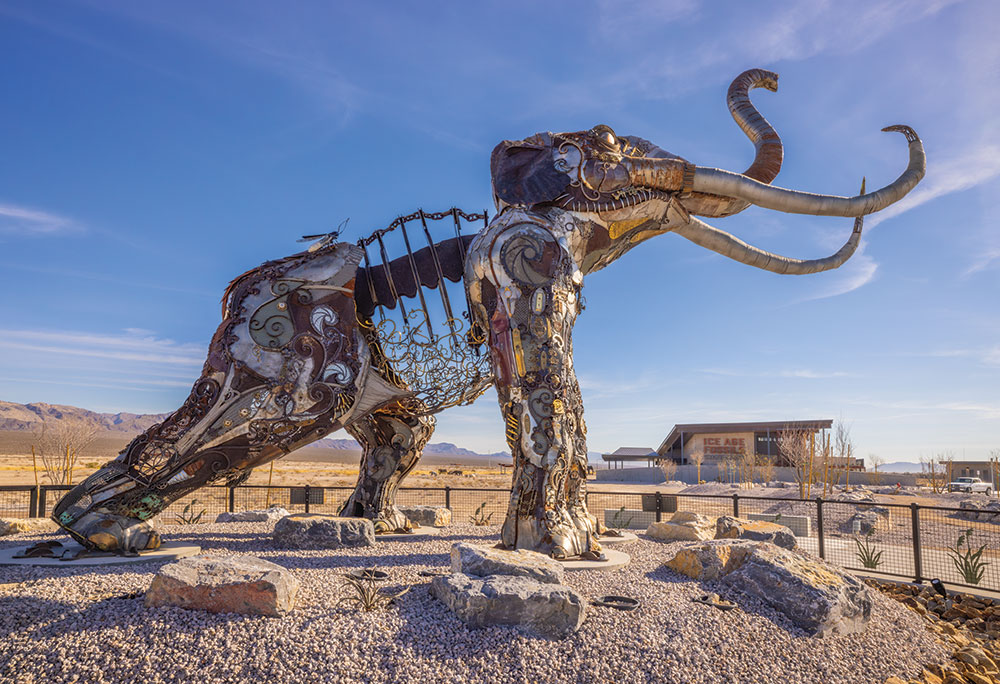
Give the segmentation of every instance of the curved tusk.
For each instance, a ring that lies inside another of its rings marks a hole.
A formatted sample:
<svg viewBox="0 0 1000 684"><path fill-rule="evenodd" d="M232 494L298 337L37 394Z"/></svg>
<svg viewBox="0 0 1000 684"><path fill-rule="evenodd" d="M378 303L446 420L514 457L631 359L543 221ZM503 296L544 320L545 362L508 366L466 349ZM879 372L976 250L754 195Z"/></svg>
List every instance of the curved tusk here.
<svg viewBox="0 0 1000 684"><path fill-rule="evenodd" d="M753 162L743 175L768 184L772 182L780 170L783 158L783 147L780 137L768 121L760 113L750 100L749 91L755 88L764 88L775 93L778 88L778 74L762 69L752 69L744 72L734 79L727 93L727 104L731 114L736 122L755 147L756 155Z"/></svg>
<svg viewBox="0 0 1000 684"><path fill-rule="evenodd" d="M790 213L833 216L862 216L879 211L901 199L923 178L926 170L926 159L922 143L912 128L904 125L888 126L881 130L904 133L909 143L909 162L905 171L892 183L876 191L850 198L795 191L768 185L735 173L706 167L695 167L691 190L743 199L757 206Z"/></svg>
<svg viewBox="0 0 1000 684"><path fill-rule="evenodd" d="M754 247L726 232L713 227L693 217L687 222L674 229L674 232L699 245L742 263L768 271L781 274L798 275L817 273L838 268L850 258L858 248L863 226L863 216L858 216L855 220L853 231L845 244L833 255L820 259L802 260L785 257Z"/></svg>

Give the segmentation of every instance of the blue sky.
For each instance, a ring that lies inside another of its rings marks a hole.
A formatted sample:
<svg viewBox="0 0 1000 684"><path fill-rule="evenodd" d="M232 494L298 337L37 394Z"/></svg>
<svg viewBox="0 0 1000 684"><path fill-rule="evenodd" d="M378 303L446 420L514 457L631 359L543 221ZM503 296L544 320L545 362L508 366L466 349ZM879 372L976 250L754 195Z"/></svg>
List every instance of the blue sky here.
<svg viewBox="0 0 1000 684"><path fill-rule="evenodd" d="M849 0L769 3L673 1L533 3L8 2L0 0L0 57L4 66L0 121L0 400L73 404L104 411L162 412L179 406L200 369L209 338L219 322L219 297L229 278L265 260L299 251L298 236L330 230L349 217L353 239L419 207L434 211L455 205L474 211L490 206L489 153L497 142L543 131L581 130L604 122L621 134L640 135L698 164L741 171L754 152L724 106L727 83L745 68L766 67L781 74L779 92L755 91L754 102L785 140L785 164L776 184L818 192L853 195L866 175L870 188L891 181L907 163L903 137L879 132L884 125L907 122L923 137L929 159L926 179L906 200L868 221L862 250L841 270L812 276L778 276L737 264L671 235L648 242L586 281L586 309L576 327L576 365L585 398L591 451L657 445L675 422L841 418L852 426L858 454L903 461L950 451L960 458L983 457L1000 446L1000 231L992 208L1000 191L1000 5L994 2ZM713 224L763 248L804 259L834 252L852 228L848 219L790 216L753 208ZM434 438L486 452L505 446L493 394L471 406L444 413Z"/></svg>

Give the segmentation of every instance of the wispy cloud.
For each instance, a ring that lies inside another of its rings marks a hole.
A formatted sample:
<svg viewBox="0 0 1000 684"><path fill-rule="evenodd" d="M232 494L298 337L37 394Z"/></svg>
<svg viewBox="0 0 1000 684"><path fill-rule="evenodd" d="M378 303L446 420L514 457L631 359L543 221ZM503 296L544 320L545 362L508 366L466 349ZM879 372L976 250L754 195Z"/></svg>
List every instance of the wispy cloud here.
<svg viewBox="0 0 1000 684"><path fill-rule="evenodd" d="M84 228L77 222L64 216L41 210L12 204L0 203L0 234L17 234L33 236L39 236L81 232Z"/></svg>
<svg viewBox="0 0 1000 684"><path fill-rule="evenodd" d="M843 371L824 371L806 368L788 369L773 371L752 372L723 368L707 368L699 369L701 373L726 377L753 377L768 378L779 377L795 379L826 379L850 377L857 377L857 374Z"/></svg>
<svg viewBox="0 0 1000 684"><path fill-rule="evenodd" d="M830 372L817 371L809 369L797 369L782 371L779 375L783 377L792 378L817 379L826 379L846 377L856 377L856 374L838 371Z"/></svg>
<svg viewBox="0 0 1000 684"><path fill-rule="evenodd" d="M205 361L205 346L198 344L181 344L169 339L158 338L145 331L127 330L121 335L111 335L88 332L0 329L0 348L26 353L50 355L56 357L87 357L118 360L124 362L141 362L161 365L198 367Z"/></svg>
<svg viewBox="0 0 1000 684"><path fill-rule="evenodd" d="M978 254L974 259L972 264L963 271L962 275L966 277L985 270L995 263L1000 263L1000 247L988 249Z"/></svg>
<svg viewBox="0 0 1000 684"><path fill-rule="evenodd" d="M832 274L826 275L820 288L813 293L797 299L792 303L799 303L838 296L857 290L873 280L878 270L878 263L870 256L864 253L867 242L862 240L857 251L851 259Z"/></svg>
<svg viewBox="0 0 1000 684"><path fill-rule="evenodd" d="M981 145L962 154L949 159L937 161L929 165L926 176L919 186L902 200L867 219L865 228L869 230L885 221L940 197L970 189L1000 176L1000 145ZM1000 249L996 249L977 270L981 270L993 259L1000 257Z"/></svg>

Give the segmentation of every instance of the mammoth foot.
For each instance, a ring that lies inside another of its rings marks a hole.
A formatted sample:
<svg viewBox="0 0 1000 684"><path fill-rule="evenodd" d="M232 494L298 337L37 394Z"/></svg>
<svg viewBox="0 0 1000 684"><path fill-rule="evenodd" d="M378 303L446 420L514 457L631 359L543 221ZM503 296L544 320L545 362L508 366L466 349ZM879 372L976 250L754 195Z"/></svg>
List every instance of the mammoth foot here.
<svg viewBox="0 0 1000 684"><path fill-rule="evenodd" d="M138 488L135 482L126 476L121 465L114 461L107 464L64 495L54 508L50 518L85 548L128 555L141 551L159 548L161 544L160 536L146 520L156 515L168 503L152 491ZM134 502L126 506L126 501Z"/></svg>
<svg viewBox="0 0 1000 684"><path fill-rule="evenodd" d="M553 522L538 519L534 517L508 517L504 524L502 532L502 542L506 548L531 550L546 554L557 560L567 560L575 558L594 560L600 557L602 549L592 521L585 511L572 512L565 511Z"/></svg>
<svg viewBox="0 0 1000 684"><path fill-rule="evenodd" d="M410 533L414 531L414 526L403 514L394 508L373 521L376 535L383 534L387 534Z"/></svg>
<svg viewBox="0 0 1000 684"><path fill-rule="evenodd" d="M102 551L132 555L144 550L151 550L159 548L161 544L160 534L150 525L142 520L95 511L90 511L76 521L67 525L57 520L62 528L85 547Z"/></svg>

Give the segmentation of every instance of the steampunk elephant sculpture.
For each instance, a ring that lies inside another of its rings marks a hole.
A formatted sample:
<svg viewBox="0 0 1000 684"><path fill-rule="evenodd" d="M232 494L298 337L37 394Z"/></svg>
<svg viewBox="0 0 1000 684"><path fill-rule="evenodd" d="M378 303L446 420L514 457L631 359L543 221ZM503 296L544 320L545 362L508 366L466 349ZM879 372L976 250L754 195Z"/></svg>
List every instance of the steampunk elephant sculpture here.
<svg viewBox="0 0 1000 684"><path fill-rule="evenodd" d="M407 254L391 261L379 232L355 245L324 239L303 253L263 265L233 280L224 297L223 320L211 343L204 370L186 402L164 422L147 431L59 502L52 517L85 546L128 553L157 546L160 538L147 521L183 495L214 481L238 482L254 468L343 427L360 442L364 450L357 487L340 514L373 518L379 533L410 527L394 505L394 490L415 465L433 430L436 411L472 401L492 383L496 387L514 465L511 499L502 530L502 543L509 548L533 549L560 558L599 555L599 524L586 508L586 433L581 396L573 365L572 336L585 275L602 268L650 237L672 232L740 262L776 273L809 274L839 267L859 245L863 217L902 199L922 178L926 164L920 139L905 125L883 129L904 133L909 145L909 166L894 182L874 192L845 197L813 194L770 186L782 163L781 139L750 102L747 92L754 87L777 88L777 74L753 69L738 76L728 91L729 110L756 148L756 159L743 174L694 165L640 138L618 135L606 125L575 133L543 133L495 147L490 165L498 215L477 233L434 243L427 229L427 218L482 219L456 211L400 217L390 228L402 228ZM784 212L856 218L853 231L835 255L815 260L792 259L760 250L695 217L726 217L752 205ZM444 283L463 278L469 312L455 316ZM446 314L446 326L433 333L425 295L437 288ZM413 252L405 224L419 219L429 246ZM381 314L398 306L404 324L395 326ZM379 244L381 264L368 262L368 245Z"/></svg>

